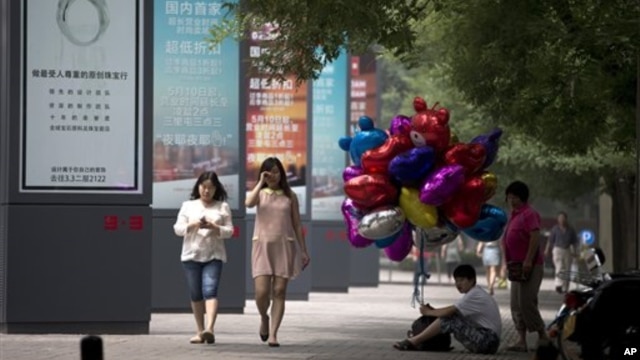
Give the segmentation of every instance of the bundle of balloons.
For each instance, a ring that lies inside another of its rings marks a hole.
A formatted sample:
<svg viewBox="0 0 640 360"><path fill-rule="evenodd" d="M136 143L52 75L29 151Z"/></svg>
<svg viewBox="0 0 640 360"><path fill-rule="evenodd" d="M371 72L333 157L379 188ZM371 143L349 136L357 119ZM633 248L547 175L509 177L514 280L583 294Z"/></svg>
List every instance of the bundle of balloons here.
<svg viewBox="0 0 640 360"><path fill-rule="evenodd" d="M502 131L497 128L488 133L475 137L468 143L460 143L451 133L449 125L449 110L437 104L429 108L424 98L416 97L413 102L415 113L412 117L398 115L394 117L387 131L375 127L373 120L367 116L360 117L358 123L359 131L352 137L339 138L339 148L348 152L353 164L345 168L343 176L346 197L342 205L342 212L347 227L348 239L353 247L362 248L373 244L382 249L391 261L401 261L409 254L414 243L412 234L414 230L421 232L426 248L434 248L452 241L462 232L468 236L479 241L493 241L499 239L507 221L506 213L498 207L486 203L495 193L497 186L497 177L486 169L495 161Z"/></svg>

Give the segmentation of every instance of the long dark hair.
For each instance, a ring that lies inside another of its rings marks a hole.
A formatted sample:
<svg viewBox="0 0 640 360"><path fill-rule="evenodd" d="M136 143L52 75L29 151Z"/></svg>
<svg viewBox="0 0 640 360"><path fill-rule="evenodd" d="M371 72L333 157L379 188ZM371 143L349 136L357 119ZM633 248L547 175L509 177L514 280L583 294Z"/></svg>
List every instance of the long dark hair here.
<svg viewBox="0 0 640 360"><path fill-rule="evenodd" d="M287 197L291 198L293 193L289 185L287 180L287 176L283 165L279 159L275 157L269 157L262 162L259 172L258 176L266 171L270 171L274 166L278 168L280 175L279 185L282 190ZM268 186L265 182L261 188L264 188Z"/></svg>
<svg viewBox="0 0 640 360"><path fill-rule="evenodd" d="M199 187L205 180L210 180L215 187L215 192L213 196L213 200L220 201L226 201L228 197L227 193L225 189L219 180L217 174L213 171L209 171L201 174L198 178L193 188L191 195L191 200L200 199Z"/></svg>

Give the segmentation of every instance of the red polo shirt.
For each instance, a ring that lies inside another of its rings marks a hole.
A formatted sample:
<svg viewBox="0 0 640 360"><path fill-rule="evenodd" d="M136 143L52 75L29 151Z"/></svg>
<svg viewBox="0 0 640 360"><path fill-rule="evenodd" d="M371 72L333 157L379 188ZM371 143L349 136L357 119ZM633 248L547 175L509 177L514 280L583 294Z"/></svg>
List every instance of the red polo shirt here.
<svg viewBox="0 0 640 360"><path fill-rule="evenodd" d="M507 262L513 261L520 262L525 260L529 245L531 232L540 230L540 216L538 212L527 204L525 204L521 207L513 210L507 224L504 237L505 255ZM533 264L543 264L543 255L538 245L537 255L533 260Z"/></svg>

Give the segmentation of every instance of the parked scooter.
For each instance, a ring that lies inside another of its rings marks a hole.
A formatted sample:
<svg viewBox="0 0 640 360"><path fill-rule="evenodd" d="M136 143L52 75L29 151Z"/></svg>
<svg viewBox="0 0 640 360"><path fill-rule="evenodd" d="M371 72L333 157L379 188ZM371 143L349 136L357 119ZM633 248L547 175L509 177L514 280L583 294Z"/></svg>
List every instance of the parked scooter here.
<svg viewBox="0 0 640 360"><path fill-rule="evenodd" d="M548 327L550 337L555 338L561 356L565 359L599 360L606 359L615 359L624 352L624 348L636 346L640 343L640 281L640 274L632 272L619 274L608 274L602 271L605 256L600 249L591 249L586 258L587 272L569 272L560 276L566 276L572 281L585 287L584 289L569 291L565 296L564 302L553 321Z"/></svg>

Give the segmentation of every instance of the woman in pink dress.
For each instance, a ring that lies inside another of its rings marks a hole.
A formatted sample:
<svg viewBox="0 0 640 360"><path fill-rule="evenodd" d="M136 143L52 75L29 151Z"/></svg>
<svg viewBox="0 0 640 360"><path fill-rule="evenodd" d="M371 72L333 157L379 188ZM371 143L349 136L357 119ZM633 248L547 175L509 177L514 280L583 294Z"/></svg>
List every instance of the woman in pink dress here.
<svg viewBox="0 0 640 360"><path fill-rule="evenodd" d="M270 347L278 347L277 333L284 315L286 292L288 281L296 277L310 262L300 220L299 205L297 197L288 184L283 165L276 157L269 157L262 163L259 173L259 181L247 197L246 204L247 208L257 207L254 231L252 242L252 275L254 279L256 304L261 317L261 323L259 334L262 341L267 341ZM271 305L271 320L266 313Z"/></svg>

